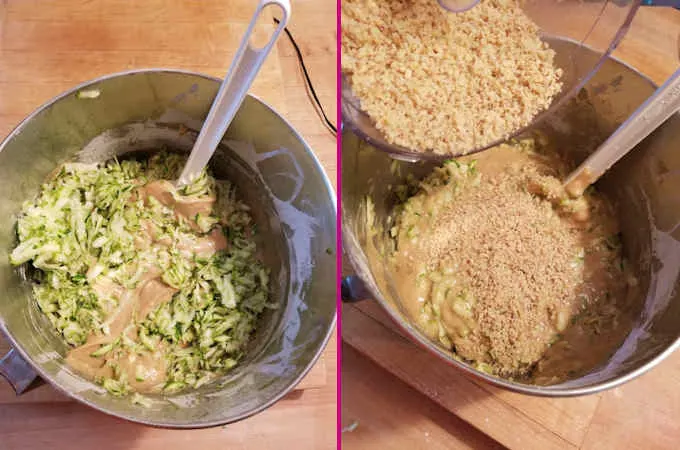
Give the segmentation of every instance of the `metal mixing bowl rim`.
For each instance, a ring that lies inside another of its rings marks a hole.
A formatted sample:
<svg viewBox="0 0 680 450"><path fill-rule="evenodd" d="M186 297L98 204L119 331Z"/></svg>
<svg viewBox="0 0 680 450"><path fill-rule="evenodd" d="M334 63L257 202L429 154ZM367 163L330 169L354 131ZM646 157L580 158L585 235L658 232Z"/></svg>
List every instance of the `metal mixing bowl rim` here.
<svg viewBox="0 0 680 450"><path fill-rule="evenodd" d="M0 316L0 328L8 338L11 345L32 368L37 372L40 377L62 393L88 406L112 416L133 422L156 427L178 429L195 429L219 426L240 421L265 410L277 402L294 389L316 363L325 349L335 328L337 317L336 309L327 331L315 354L297 378L279 393L264 403L232 418L185 424L166 423L132 417L108 410L63 388L53 380L23 349L6 326L5 321ZM43 103L19 123L0 143L0 153L11 140L22 132L23 128L39 114L62 99L94 84L111 79L123 76L148 73L169 73L187 75L221 83L221 78L196 72L179 69L165 68L145 68L118 72L105 75L83 82ZM331 199L333 209L337 212L337 201L335 192L326 173L315 154L305 140L290 123L268 104L255 95L247 94L264 106L290 129L297 140L301 142L314 163L315 167L320 173Z"/></svg>
<svg viewBox="0 0 680 450"><path fill-rule="evenodd" d="M362 265L357 259L357 255L365 253L351 236L347 228L342 227L343 247L348 249L347 254L353 267L375 299L402 331L417 344L434 354L445 362L463 371L474 378L481 379L493 385L515 392L542 397L572 397L593 394L617 387L640 376L657 365L672 353L680 347L680 335L667 348L639 367L627 373L617 376L606 382L586 387L570 388L565 388L558 384L550 386L540 386L519 383L486 374L473 368L464 362L456 360L446 351L428 339L415 327L410 322L403 319L392 304L386 300L376 286L364 279L360 270ZM630 65L616 58L610 56L610 60L633 72L656 89L658 86L649 78Z"/></svg>

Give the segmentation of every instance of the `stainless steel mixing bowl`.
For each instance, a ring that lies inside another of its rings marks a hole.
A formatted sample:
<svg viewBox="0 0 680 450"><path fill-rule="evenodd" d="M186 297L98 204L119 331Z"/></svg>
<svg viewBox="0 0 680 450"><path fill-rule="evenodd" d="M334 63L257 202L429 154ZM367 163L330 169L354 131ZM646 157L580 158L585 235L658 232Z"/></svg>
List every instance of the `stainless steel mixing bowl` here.
<svg viewBox="0 0 680 450"><path fill-rule="evenodd" d="M432 170L434 163L410 163L391 158L348 132L343 135L342 163L343 245L358 276L346 278L343 283L343 299L353 300L370 293L410 337L447 362L475 377L511 390L529 394L549 396L569 396L593 393L619 385L643 373L660 362L680 345L680 203L680 115L676 114L615 166L596 186L614 200L621 222L624 246L628 259L639 268L640 282L644 296L641 301L639 318L625 341L609 359L584 376L549 386L538 386L510 381L486 374L455 358L452 353L428 339L407 316L380 251L387 247L387 232L373 235L367 224L374 224L378 230L388 230L387 218L396 202L389 187L401 184L409 173L420 179ZM605 60L601 69L576 97L532 131L539 130L570 158L580 162L590 153L654 91L654 85L637 71L616 60ZM584 65L597 59L599 54L582 46L575 55ZM374 212L367 209L367 196L374 202Z"/></svg>
<svg viewBox="0 0 680 450"><path fill-rule="evenodd" d="M244 360L223 378L200 389L174 395L155 395L149 408L133 405L129 399L104 395L102 389L71 371L63 360L67 348L32 298L25 267L16 269L9 265L8 254L16 243L15 222L23 202L35 196L49 173L65 160L103 160L130 152L167 150L189 152L220 84L220 80L199 74L167 70L143 70L110 75L81 85L55 98L28 117L0 145L0 325L14 348L0 363L0 370L20 392L36 374L71 397L108 414L145 424L182 428L213 426L239 420L267 408L291 390L315 363L326 343L335 324L336 272L336 202L332 187L316 157L297 132L271 108L253 96L246 98L210 164L216 177L231 179L243 199L250 205L259 231L264 262L272 269L271 293L282 307L264 316Z"/></svg>

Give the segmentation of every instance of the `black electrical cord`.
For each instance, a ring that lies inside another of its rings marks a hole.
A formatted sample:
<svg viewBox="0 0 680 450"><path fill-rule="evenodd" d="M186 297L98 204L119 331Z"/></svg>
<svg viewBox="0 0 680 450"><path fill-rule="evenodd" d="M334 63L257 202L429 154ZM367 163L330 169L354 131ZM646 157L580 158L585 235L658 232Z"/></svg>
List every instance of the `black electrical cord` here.
<svg viewBox="0 0 680 450"><path fill-rule="evenodd" d="M312 94L310 100L316 105L315 109L324 123L330 130L335 137L337 134L337 128L329 119L319 99L313 86L302 55L300 50L295 40L286 26L284 30L291 42L293 46L304 76L308 94L308 95ZM277 25L281 22L274 17L274 21Z"/></svg>

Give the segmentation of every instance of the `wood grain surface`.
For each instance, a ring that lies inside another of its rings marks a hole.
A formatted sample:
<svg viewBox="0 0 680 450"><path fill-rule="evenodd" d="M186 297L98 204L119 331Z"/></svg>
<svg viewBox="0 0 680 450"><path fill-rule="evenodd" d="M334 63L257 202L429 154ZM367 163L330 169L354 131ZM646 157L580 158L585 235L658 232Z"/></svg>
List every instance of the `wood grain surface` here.
<svg viewBox="0 0 680 450"><path fill-rule="evenodd" d="M375 302L362 303L343 306L343 375L342 422L345 427L355 424L355 428L342 434L345 450L378 448L401 449L432 448L493 448L493 444L481 438L486 437L509 448L526 449L575 448L594 449L680 449L680 389L680 353L676 353L645 375L620 387L598 395L565 399L548 399L515 394L466 377L457 370L420 348L404 335ZM624 40L613 54L660 84L678 68L680 12L669 8L645 8L640 10ZM379 406L374 406L365 398L370 395Z"/></svg>
<svg viewBox="0 0 680 450"><path fill-rule="evenodd" d="M35 108L78 83L106 74L130 69L160 67L183 69L223 77L255 8L253 0L162 1L150 0L133 2L69 0L50 2L31 0L2 0L0 4L0 138L4 136ZM268 410L239 423L207 430L181 431L156 429L129 423L109 417L70 400L45 385L18 398L0 378L0 450L93 448L108 449L278 449L284 447L300 449L321 449L336 448L336 340L334 335L320 360L297 390ZM251 91L282 114L312 147L333 182L336 178L336 140L320 122L308 96L292 46L283 35L257 77ZM334 120L336 107L336 2L332 0L292 0L292 14L289 28L300 46L319 97ZM274 24L268 21L259 32L263 34L273 29ZM8 346L0 341L0 355Z"/></svg>
<svg viewBox="0 0 680 450"><path fill-rule="evenodd" d="M389 450L426 448L430 450L461 449L469 448L480 449L496 449L502 446L435 402L423 401L422 395L386 370L373 363L353 347L345 343L342 348L343 368L342 381L344 390L350 394L351 399L343 403L343 416L348 418L345 427L357 427L351 432L345 432L344 448L348 450L364 450L374 449Z"/></svg>

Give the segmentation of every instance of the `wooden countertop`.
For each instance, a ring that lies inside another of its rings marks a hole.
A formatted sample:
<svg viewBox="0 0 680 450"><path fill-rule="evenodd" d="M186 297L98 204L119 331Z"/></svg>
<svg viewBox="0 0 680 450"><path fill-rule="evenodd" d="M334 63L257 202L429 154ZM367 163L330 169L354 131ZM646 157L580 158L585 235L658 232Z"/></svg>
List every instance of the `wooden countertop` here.
<svg viewBox="0 0 680 450"><path fill-rule="evenodd" d="M514 448L671 449L680 447L680 391L677 387L680 377L680 353L677 352L645 375L622 386L601 394L569 399L545 399L514 394L468 378L423 350L399 332L379 306L372 301L343 306L342 399L343 448L347 450L372 449L445 449L470 448L485 449L506 446ZM660 84L678 68L680 12L669 8L645 8L636 15L629 33L614 54Z"/></svg>
<svg viewBox="0 0 680 450"><path fill-rule="evenodd" d="M134 68L167 67L196 71L223 77L254 10L254 0L203 0L199 2L150 0L136 2L68 0L45 2L34 0L5 0L0 3L0 138L4 136L36 107L76 84L105 74ZM320 361L303 383L309 389L297 390L261 414L229 426L210 429L186 431L157 429L134 424L110 417L67 399L45 386L31 392L25 397L13 398L4 380L0 378L0 450L59 449L226 449L328 449L336 447L336 340L334 336ZM321 124L309 100L293 49L283 34L251 90L285 117L312 146L332 181L336 179L336 141ZM336 108L336 2L332 0L292 0L293 11L289 28L300 46L319 97L334 121Z"/></svg>

